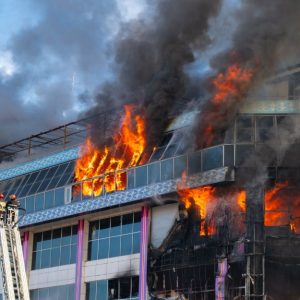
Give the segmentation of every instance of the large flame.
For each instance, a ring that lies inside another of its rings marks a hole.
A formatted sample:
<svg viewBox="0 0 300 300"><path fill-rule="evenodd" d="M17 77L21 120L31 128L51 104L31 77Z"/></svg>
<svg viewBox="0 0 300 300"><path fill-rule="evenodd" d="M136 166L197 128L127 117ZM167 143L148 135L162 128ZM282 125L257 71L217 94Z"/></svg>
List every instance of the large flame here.
<svg viewBox="0 0 300 300"><path fill-rule="evenodd" d="M80 158L76 161L75 168L75 177L77 181L81 181L85 180L82 185L82 192L84 196L97 196L101 194L104 186L106 192L111 192L117 190L124 190L126 187L126 175L125 171L115 172L128 167L132 167L138 164L144 151L146 144L144 118L140 115L134 113L134 107L131 105L125 105L124 109L125 113L120 125L119 131L113 136L114 146L112 149L106 146L101 149L94 145L90 137L87 138L85 143L80 150ZM86 180L97 176L102 176L92 180ZM103 174L106 174L103 178Z"/></svg>
<svg viewBox="0 0 300 300"><path fill-rule="evenodd" d="M209 186L204 186L196 188L188 188L187 183L187 176L186 172L183 172L181 181L178 182L177 187L177 191L180 197L181 201L188 210L191 207L195 207L198 211L201 219L200 232L201 236L214 234L216 230L215 225L216 223L211 220L213 216L214 211L220 203L220 201L226 201L230 199L232 203L225 203L232 208L232 204L235 205L233 209L245 212L246 191L242 190L234 189L228 191L227 195L224 198L219 195L217 187Z"/></svg>
<svg viewBox="0 0 300 300"><path fill-rule="evenodd" d="M290 225L291 230L297 233L300 233L300 206L299 208L300 200L300 193L298 189L286 189L289 185L287 181L283 183L277 183L273 188L269 189L265 192L265 226L271 226Z"/></svg>
<svg viewBox="0 0 300 300"><path fill-rule="evenodd" d="M202 134L203 136L203 146L207 147L211 145L216 133L216 129L223 123L228 113L232 111L232 106L244 99L246 93L251 85L251 81L254 75L254 70L246 67L243 67L238 64L233 64L224 71L216 75L216 77L212 79L213 91L213 95L209 103L209 108L205 114L203 123L204 125Z"/></svg>

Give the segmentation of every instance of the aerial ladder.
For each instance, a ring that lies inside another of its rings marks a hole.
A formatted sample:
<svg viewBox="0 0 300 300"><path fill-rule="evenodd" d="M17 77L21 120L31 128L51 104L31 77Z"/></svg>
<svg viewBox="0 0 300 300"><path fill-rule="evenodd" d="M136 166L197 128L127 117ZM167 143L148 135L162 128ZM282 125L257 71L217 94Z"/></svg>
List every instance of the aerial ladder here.
<svg viewBox="0 0 300 300"><path fill-rule="evenodd" d="M8 205L13 203L10 201L7 202L5 211L2 210L0 217L0 266L2 275L3 289L3 295L5 300L30 300L28 285L23 256L20 234L18 227L18 213L19 205Z"/></svg>

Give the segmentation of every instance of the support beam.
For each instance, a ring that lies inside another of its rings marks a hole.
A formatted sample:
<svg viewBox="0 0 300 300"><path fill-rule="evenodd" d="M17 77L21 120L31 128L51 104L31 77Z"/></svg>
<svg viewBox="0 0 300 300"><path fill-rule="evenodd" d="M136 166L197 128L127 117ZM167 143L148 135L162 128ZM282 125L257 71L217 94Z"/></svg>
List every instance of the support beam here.
<svg viewBox="0 0 300 300"><path fill-rule="evenodd" d="M245 290L246 300L263 300L265 292L264 281L264 264L265 246L264 223L264 190L263 186L257 186L259 185L247 188L246 209L246 230L245 247L246 263L245 286Z"/></svg>
<svg viewBox="0 0 300 300"><path fill-rule="evenodd" d="M147 260L148 248L149 226L149 209L147 206L143 206L141 212L141 228L140 249L140 262L139 283L139 300L147 300Z"/></svg>
<svg viewBox="0 0 300 300"><path fill-rule="evenodd" d="M77 247L76 266L75 285L75 300L80 300L81 295L82 279L82 266L83 260L84 240L84 224L85 224L84 220L79 220L78 223L77 243Z"/></svg>
<svg viewBox="0 0 300 300"><path fill-rule="evenodd" d="M30 234L29 231L25 231L23 235L23 241L22 246L24 262L25 266L25 270L27 270L28 264L29 245L29 238Z"/></svg>

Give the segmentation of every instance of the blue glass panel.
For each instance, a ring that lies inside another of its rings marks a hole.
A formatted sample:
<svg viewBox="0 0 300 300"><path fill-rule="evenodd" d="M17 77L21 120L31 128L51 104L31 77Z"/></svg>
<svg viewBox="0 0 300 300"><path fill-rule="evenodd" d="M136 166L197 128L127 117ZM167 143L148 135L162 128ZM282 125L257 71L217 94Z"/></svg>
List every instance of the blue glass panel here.
<svg viewBox="0 0 300 300"><path fill-rule="evenodd" d="M88 243L88 260L97 260L98 258L98 240L93 240Z"/></svg>
<svg viewBox="0 0 300 300"><path fill-rule="evenodd" d="M52 191L45 192L45 209L48 209L53 207L54 205L54 190L50 190Z"/></svg>
<svg viewBox="0 0 300 300"><path fill-rule="evenodd" d="M121 236L121 255L127 255L131 254L132 250L132 234L129 234Z"/></svg>
<svg viewBox="0 0 300 300"><path fill-rule="evenodd" d="M100 230L100 225L99 221L95 221L97 222L91 222L89 228L89 240L99 239L97 238L99 238Z"/></svg>
<svg viewBox="0 0 300 300"><path fill-rule="evenodd" d="M33 270L38 269L40 268L41 264L41 251L36 251L38 252L33 252L32 268Z"/></svg>
<svg viewBox="0 0 300 300"><path fill-rule="evenodd" d="M59 188L55 190L55 206L59 206L64 205L64 188Z"/></svg>
<svg viewBox="0 0 300 300"><path fill-rule="evenodd" d="M87 300L94 300L98 299L96 297L96 282L90 282L88 283L87 284ZM107 300L106 298L105 300Z"/></svg>
<svg viewBox="0 0 300 300"><path fill-rule="evenodd" d="M133 247L132 251L133 255L135 253L139 253L140 251L140 233L134 233L133 236Z"/></svg>
<svg viewBox="0 0 300 300"><path fill-rule="evenodd" d="M104 300L107 300L108 298L108 284L107 280L99 280L101 281L97 281L97 298L94 299Z"/></svg>
<svg viewBox="0 0 300 300"><path fill-rule="evenodd" d="M201 172L201 164L202 166L201 159L201 152L197 152L188 156L188 173L189 175L196 174Z"/></svg>
<svg viewBox="0 0 300 300"><path fill-rule="evenodd" d="M111 219L111 223L110 236L120 235L121 231L121 217L119 216L115 216L117 217L112 217Z"/></svg>
<svg viewBox="0 0 300 300"><path fill-rule="evenodd" d="M37 251L42 249L42 233L36 233L34 236L33 247L33 251Z"/></svg>
<svg viewBox="0 0 300 300"><path fill-rule="evenodd" d="M135 175L135 186L138 187L144 186L147 185L147 166L143 166L141 167L137 167L135 170L136 174Z"/></svg>
<svg viewBox="0 0 300 300"><path fill-rule="evenodd" d="M29 213L35 212L34 211L34 196L30 196L26 198L26 212Z"/></svg>
<svg viewBox="0 0 300 300"><path fill-rule="evenodd" d="M61 245L69 245L71 242L71 227L65 227L63 228L62 229L62 238Z"/></svg>
<svg viewBox="0 0 300 300"><path fill-rule="evenodd" d="M221 146L212 148L204 150L203 151L203 171L211 170L217 168L219 168L223 166L223 147Z"/></svg>
<svg viewBox="0 0 300 300"><path fill-rule="evenodd" d="M131 233L133 229L133 214L131 213L132 214L123 215L122 218L122 234Z"/></svg>
<svg viewBox="0 0 300 300"><path fill-rule="evenodd" d="M42 249L49 249L51 247L52 239L51 241L52 236L52 232L50 231L45 231L47 232L43 232L43 238L42 245Z"/></svg>
<svg viewBox="0 0 300 300"><path fill-rule="evenodd" d="M98 255L98 259L101 259L108 258L109 250L109 238L105 238L107 239L100 239L98 243L99 250Z"/></svg>
<svg viewBox="0 0 300 300"><path fill-rule="evenodd" d="M173 159L167 159L169 160L165 160L161 161L161 180L163 181L173 179Z"/></svg>
<svg viewBox="0 0 300 300"><path fill-rule="evenodd" d="M50 261L51 253L50 249L46 249L48 250L42 250L41 253L41 268L46 268L50 267Z"/></svg>
<svg viewBox="0 0 300 300"><path fill-rule="evenodd" d="M44 193L40 193L42 194L37 194L35 197L35 211L38 211L43 210L44 206Z"/></svg>
<svg viewBox="0 0 300 300"><path fill-rule="evenodd" d="M61 248L60 265L64 265L69 264L70 260L70 246L62 246Z"/></svg>
<svg viewBox="0 0 300 300"><path fill-rule="evenodd" d="M52 248L51 251L51 262L50 266L52 267L59 266L60 256L60 248L58 247L54 248Z"/></svg>
<svg viewBox="0 0 300 300"><path fill-rule="evenodd" d="M78 245L74 244L70 246L71 250L70 259L70 264L72 264L76 263L77 247L77 246Z"/></svg>
<svg viewBox="0 0 300 300"><path fill-rule="evenodd" d="M134 188L135 183L134 182L135 169L129 169L127 172L127 188L129 189Z"/></svg>
<svg viewBox="0 0 300 300"><path fill-rule="evenodd" d="M148 167L148 184L152 184L155 183L160 182L161 178L160 177L160 162L155 162L157 163L149 164Z"/></svg>
<svg viewBox="0 0 300 300"><path fill-rule="evenodd" d="M109 257L115 257L120 256L120 236L116 237L111 237L110 240L110 246Z"/></svg>
<svg viewBox="0 0 300 300"><path fill-rule="evenodd" d="M187 156L181 156L179 157L175 157L174 160L174 178L180 178L182 177L182 173L187 170Z"/></svg>
<svg viewBox="0 0 300 300"><path fill-rule="evenodd" d="M54 231L53 229L52 238L52 247L59 247L61 244L61 229L55 229Z"/></svg>
<svg viewBox="0 0 300 300"><path fill-rule="evenodd" d="M109 236L110 228L110 219L102 219L104 220L100 220L100 228L99 237L102 238L107 237Z"/></svg>

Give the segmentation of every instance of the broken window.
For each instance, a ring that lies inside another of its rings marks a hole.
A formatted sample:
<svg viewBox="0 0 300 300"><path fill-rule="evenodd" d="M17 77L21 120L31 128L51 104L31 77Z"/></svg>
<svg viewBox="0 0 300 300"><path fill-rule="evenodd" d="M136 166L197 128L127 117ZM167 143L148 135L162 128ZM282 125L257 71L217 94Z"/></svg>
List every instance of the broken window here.
<svg viewBox="0 0 300 300"><path fill-rule="evenodd" d="M253 118L250 116L241 116L237 119L236 126L236 142L238 143L253 142Z"/></svg>

